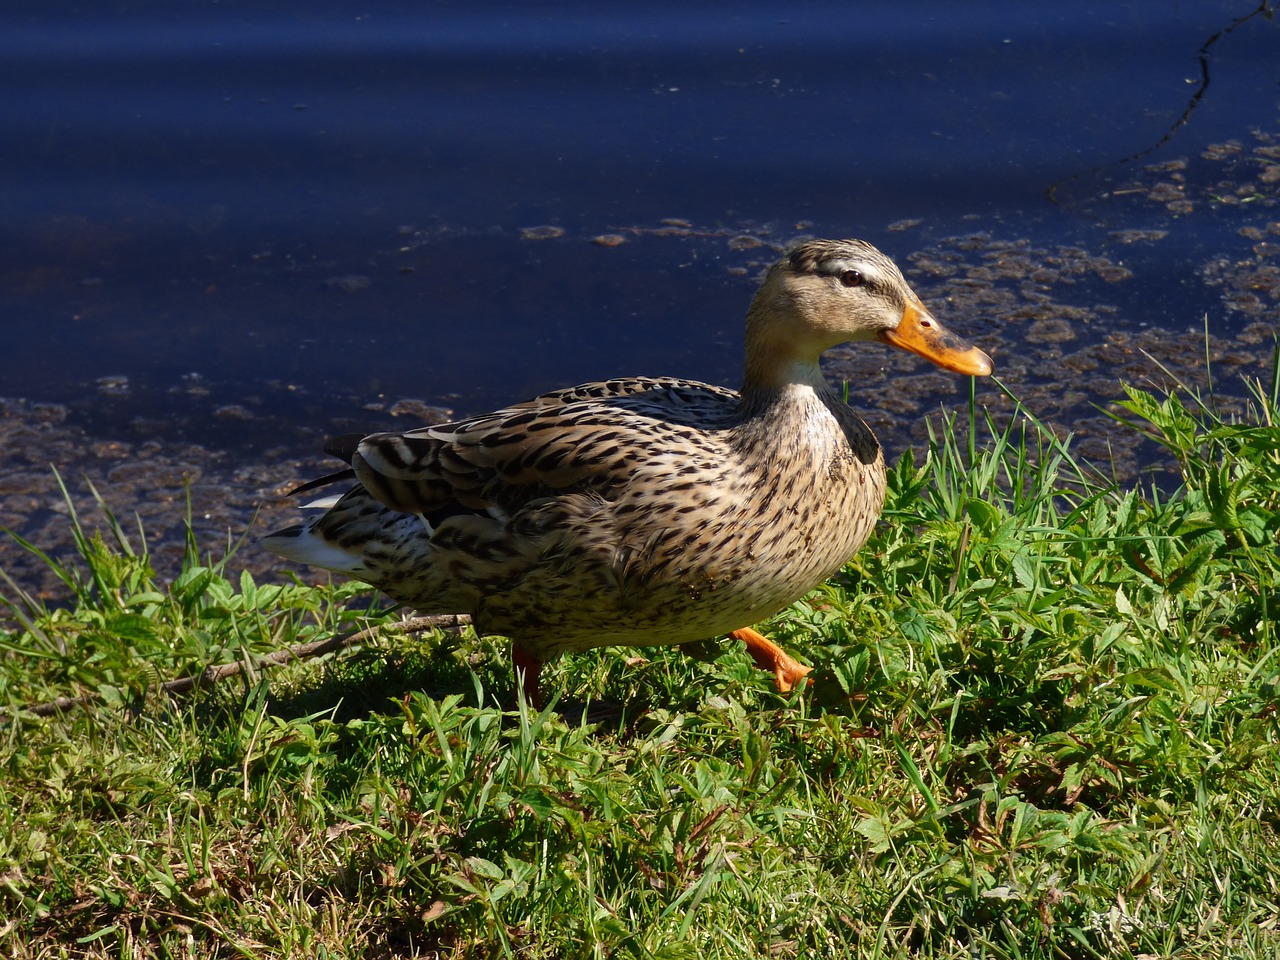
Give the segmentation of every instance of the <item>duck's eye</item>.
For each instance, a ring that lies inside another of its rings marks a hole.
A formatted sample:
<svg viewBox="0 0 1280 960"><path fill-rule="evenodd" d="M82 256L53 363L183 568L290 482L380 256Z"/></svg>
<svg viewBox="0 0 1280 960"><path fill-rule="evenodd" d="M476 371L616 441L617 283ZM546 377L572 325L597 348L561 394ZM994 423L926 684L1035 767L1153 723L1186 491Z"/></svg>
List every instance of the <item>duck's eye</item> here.
<svg viewBox="0 0 1280 960"><path fill-rule="evenodd" d="M843 285L850 288L861 286L864 282L864 277L859 271L853 270L845 270L840 275L840 280Z"/></svg>

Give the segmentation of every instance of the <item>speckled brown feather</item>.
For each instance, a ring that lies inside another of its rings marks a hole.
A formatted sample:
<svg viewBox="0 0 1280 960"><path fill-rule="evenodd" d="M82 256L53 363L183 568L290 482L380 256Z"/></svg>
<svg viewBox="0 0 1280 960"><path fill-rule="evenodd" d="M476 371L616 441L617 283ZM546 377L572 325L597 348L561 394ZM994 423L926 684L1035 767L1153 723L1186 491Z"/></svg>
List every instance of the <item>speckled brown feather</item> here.
<svg viewBox="0 0 1280 960"><path fill-rule="evenodd" d="M509 636L536 660L596 646L680 643L723 634L774 614L839 569L866 542L882 506L886 476L880 447L869 429L823 382L816 362L822 350L842 341L871 339L900 324L906 305L919 303L891 261L861 241L814 241L773 267L749 313L744 391L673 378L616 379L564 389L480 417L398 433L373 434L347 451L356 482L322 517L263 539L270 550L362 579L425 613L470 613L479 632Z"/></svg>

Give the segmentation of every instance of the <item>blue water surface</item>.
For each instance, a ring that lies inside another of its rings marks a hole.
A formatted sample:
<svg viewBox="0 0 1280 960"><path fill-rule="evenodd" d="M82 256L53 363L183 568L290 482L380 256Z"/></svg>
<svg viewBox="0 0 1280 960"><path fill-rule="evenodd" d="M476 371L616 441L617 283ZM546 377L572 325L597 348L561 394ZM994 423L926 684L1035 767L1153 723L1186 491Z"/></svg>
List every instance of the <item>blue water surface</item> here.
<svg viewBox="0 0 1280 960"><path fill-rule="evenodd" d="M1063 2L661 3L125 2L92 5L54 1L0 14L0 305L7 335L0 394L79 405L104 429L197 402L182 430L223 431L228 403L305 422L358 417L363 404L411 396L472 413L555 386L618 373L680 374L733 384L739 368L741 320L762 255L723 243L735 230L778 241L802 234L867 237L898 258L962 232L1088 247L1107 231L1138 226L1083 203L1140 165L1200 152L1207 144L1275 128L1280 90L1280 22L1256 0L1067 0ZM1236 224L1207 222L1181 231L1146 258L1136 252L1124 321L1154 322L1187 305L1211 309L1216 294L1186 287L1187 266L1236 235ZM622 247L590 242L603 233L624 236Z"/></svg>

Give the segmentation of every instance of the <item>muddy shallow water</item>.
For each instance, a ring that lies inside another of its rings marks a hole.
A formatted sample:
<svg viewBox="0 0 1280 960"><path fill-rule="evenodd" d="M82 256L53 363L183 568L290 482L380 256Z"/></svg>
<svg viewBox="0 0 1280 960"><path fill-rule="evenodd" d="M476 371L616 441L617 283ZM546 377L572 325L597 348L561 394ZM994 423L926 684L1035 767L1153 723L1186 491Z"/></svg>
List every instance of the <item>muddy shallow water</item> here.
<svg viewBox="0 0 1280 960"><path fill-rule="evenodd" d="M1111 232L1093 252L1083 247L1044 247L981 233L941 239L903 257L903 267L939 317L992 352L1003 386L1060 436L1073 435L1073 450L1122 483L1158 475L1170 467L1159 448L1115 424L1101 409L1121 397L1121 380L1147 389L1183 385L1212 396L1220 412L1242 413L1247 404L1244 380L1270 374L1280 306L1280 205L1277 201L1273 137L1257 134L1249 157L1258 159L1247 225L1239 226L1233 255L1212 255L1186 272L1206 301L1201 314L1188 309L1177 326L1127 321L1126 288L1135 283L1134 261L1157 260L1169 228ZM220 396L196 378L174 386L168 394L169 416L160 422L139 412L123 429L98 406L132 399L117 384L103 383L95 403L84 405L0 400L0 448L9 451L0 481L0 524L54 556L67 557L73 545L67 507L50 471L54 465L65 479L77 512L91 525L99 514L90 491L95 489L129 529L145 528L157 569L170 576L180 563L187 503L200 547L216 558L243 539L233 564L262 576L290 570L251 543L252 536L292 521L294 506L284 495L298 482L334 467L317 450L321 437L357 429L397 429L448 418L458 398L351 395L346 416L308 420L308 402L286 383L237 397ZM887 349L842 347L828 353L825 366L833 384L849 383L850 401L876 430L892 459L908 446L927 448L928 421L966 410L969 381L937 370L911 356ZM720 249L725 272L745 301L760 270L786 245L766 231L725 231L671 222L632 231L625 242L659 244L677 255L690 249ZM0 566L34 596L57 602L67 591L47 567L9 540L0 540ZM1144 171L1157 185L1142 189L1146 203L1164 203L1163 182L1180 184L1180 197L1194 196L1182 167ZM976 381L977 401L1002 424L1014 412L1014 402L993 383ZM547 230L521 241L572 246L612 246L621 235L578 239ZM197 427L213 419L235 441L222 445L186 441L184 420ZM889 229L907 241L921 225L896 223ZM1204 194L1201 204L1222 204L1218 194ZM1143 182L1140 176L1125 188L1131 198ZM1211 314L1230 321L1205 323Z"/></svg>

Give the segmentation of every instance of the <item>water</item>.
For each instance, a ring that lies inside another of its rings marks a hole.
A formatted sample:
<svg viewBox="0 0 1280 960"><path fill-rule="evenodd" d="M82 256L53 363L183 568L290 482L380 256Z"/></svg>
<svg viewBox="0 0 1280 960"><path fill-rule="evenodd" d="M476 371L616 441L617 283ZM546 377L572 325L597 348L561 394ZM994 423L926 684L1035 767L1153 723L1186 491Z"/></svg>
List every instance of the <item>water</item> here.
<svg viewBox="0 0 1280 960"><path fill-rule="evenodd" d="M1197 52L1207 39L1257 7L1251 1L868 4L650 4L609 12L596 5L133 3L106 10L51 2L8 20L0 34L4 271L0 294L10 334L2 394L75 402L102 376L123 376L136 392L182 384L184 374L245 385L278 378L310 392L345 390L482 401L627 368L733 377L738 359L732 349L751 281L728 282L713 253L691 242L616 253L583 247L583 237L678 216L696 225L767 224L776 231L867 236L903 256L915 247L886 235L886 224L921 217L934 237L977 229L1075 242L1083 220L1046 199L1047 188L1155 144L1177 120L1201 82ZM1212 46L1212 85L1187 126L1149 161L1275 124L1280 66L1280 23L1257 15ZM522 227L561 225L567 250L520 240Z"/></svg>
<svg viewBox="0 0 1280 960"><path fill-rule="evenodd" d="M759 270L797 235L865 236L898 258L949 325L986 345L1011 387L1039 394L1071 427L1136 375L1137 348L1188 337L1202 354L1205 319L1225 351L1252 351L1277 318L1277 180L1268 178L1280 104L1280 19L1255 0L1011 3L981 2L547 4L142 2L86 5L52 0L0 16L0 307L6 337L0 396L55 404L65 443L29 430L6 449L0 475L82 467L74 453L97 442L124 459L192 443L229 463L270 462L315 447L324 433L415 422L388 412L405 398L470 414L556 386L617 374L677 374L734 384L739 373L742 316ZM882 355L835 358L892 451L919 434L920 413L937 399L954 406L963 385L927 374L916 360ZM31 507L9 504L0 521L19 526ZM30 405L10 403L9 418L28 417ZM626 239L619 247L592 242L606 233Z"/></svg>

